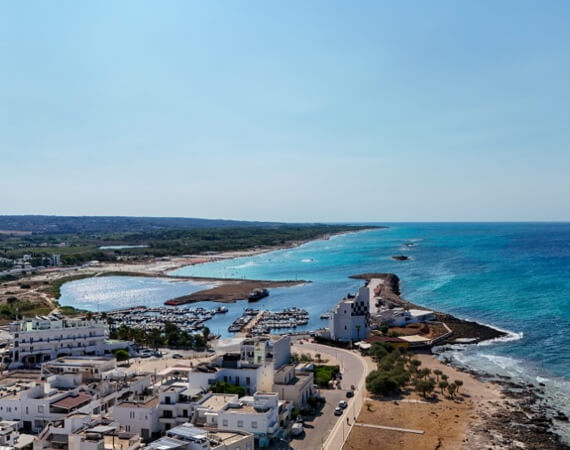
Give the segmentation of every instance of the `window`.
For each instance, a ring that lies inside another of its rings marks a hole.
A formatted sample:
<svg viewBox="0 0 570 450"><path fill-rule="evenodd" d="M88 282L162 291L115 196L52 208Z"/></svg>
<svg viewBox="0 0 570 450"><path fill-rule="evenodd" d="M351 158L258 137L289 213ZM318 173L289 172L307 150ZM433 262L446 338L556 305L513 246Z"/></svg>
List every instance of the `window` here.
<svg viewBox="0 0 570 450"><path fill-rule="evenodd" d="M251 424L251 428L253 429L257 429L257 425L258 425L257 421L252 421Z"/></svg>
<svg viewBox="0 0 570 450"><path fill-rule="evenodd" d="M240 384L240 380L239 376L236 376L235 379L235 384L238 385Z"/></svg>
<svg viewBox="0 0 570 450"><path fill-rule="evenodd" d="M43 405L39 405L37 409L38 413L44 413L44 407Z"/></svg>
<svg viewBox="0 0 570 450"><path fill-rule="evenodd" d="M237 427L239 428L243 428L243 420L238 420L237 423Z"/></svg>
<svg viewBox="0 0 570 450"><path fill-rule="evenodd" d="M228 425L228 420L226 419L224 419L222 425L225 427L229 426Z"/></svg>
<svg viewBox="0 0 570 450"><path fill-rule="evenodd" d="M246 377L246 385L250 386L249 385L251 384L251 380L250 377Z"/></svg>
<svg viewBox="0 0 570 450"><path fill-rule="evenodd" d="M130 419L134 419L135 417L135 412L133 411L132 410L129 414Z"/></svg>

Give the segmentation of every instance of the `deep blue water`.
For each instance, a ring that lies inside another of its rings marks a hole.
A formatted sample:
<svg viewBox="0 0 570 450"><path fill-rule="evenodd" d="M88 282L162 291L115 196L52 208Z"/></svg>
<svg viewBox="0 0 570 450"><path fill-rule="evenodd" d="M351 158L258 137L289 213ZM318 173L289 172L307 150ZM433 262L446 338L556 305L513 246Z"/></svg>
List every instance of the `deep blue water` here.
<svg viewBox="0 0 570 450"><path fill-rule="evenodd" d="M303 279L313 282L307 285L272 290L269 297L257 303L256 308L280 309L291 305L306 308L312 315L308 328L316 328L326 323L318 318L322 312L326 312L346 293L358 289L359 281L349 279L348 275L366 272L394 272L401 277L403 296L414 303L495 326L513 333L511 341L471 347L453 355L461 362L493 372L517 374L549 381L556 386L557 393L565 396L569 393L570 367L570 223L493 223L459 224L389 224L389 228L337 236L329 240L311 242L298 248L278 251L245 258L192 266L177 270L172 274L203 276L278 280ZM62 303L81 306L82 289L71 290L75 284L90 282L82 280L64 285ZM215 331L223 332L226 326L247 304L239 303L232 306L229 314L208 325ZM151 296L155 304L181 294L171 295L172 286ZM114 286L108 299L124 298L115 289L130 289L128 278L121 286ZM411 261L393 261L390 256L404 254L411 257ZM135 281L144 292L144 282L138 277ZM101 278L93 283L108 283L110 278ZM138 303L139 296L131 296L133 303ZM99 308L108 309L106 301ZM406 242L413 242L414 246L405 246ZM167 285L179 286L160 280Z"/></svg>
<svg viewBox="0 0 570 450"><path fill-rule="evenodd" d="M359 283L346 278L351 274L376 271L397 273L401 277L403 295L412 302L522 334L524 338L486 349L498 355L522 358L530 364L562 377L570 378L570 223L455 224L392 224L389 228L339 236L326 241L316 241L295 249L279 251L246 258L187 267L178 270L173 274L278 280L295 278L311 280L313 284L293 289L282 289L280 293L269 297L265 303L280 306L293 304L306 307L315 314L328 310L348 291L356 288ZM390 256L405 253L412 261L393 261ZM414 247L405 246L405 242L414 242Z"/></svg>

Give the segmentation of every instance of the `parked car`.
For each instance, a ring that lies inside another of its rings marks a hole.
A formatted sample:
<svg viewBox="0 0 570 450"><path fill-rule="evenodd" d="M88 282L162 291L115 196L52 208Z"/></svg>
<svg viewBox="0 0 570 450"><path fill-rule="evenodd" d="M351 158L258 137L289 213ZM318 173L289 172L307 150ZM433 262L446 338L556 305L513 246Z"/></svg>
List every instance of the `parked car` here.
<svg viewBox="0 0 570 450"><path fill-rule="evenodd" d="M351 398L354 397L354 391L351 390L346 392L346 396L347 398Z"/></svg>
<svg viewBox="0 0 570 450"><path fill-rule="evenodd" d="M303 432L303 424L299 422L297 422L293 424L291 428L291 434L294 436L298 436L302 434Z"/></svg>
<svg viewBox="0 0 570 450"><path fill-rule="evenodd" d="M334 411L334 415L339 416L343 414L343 408L339 407L336 407Z"/></svg>
<svg viewBox="0 0 570 450"><path fill-rule="evenodd" d="M339 407L343 409L347 408L348 405L346 401L342 400L340 402L339 400L338 407Z"/></svg>
<svg viewBox="0 0 570 450"><path fill-rule="evenodd" d="M299 414L296 418L295 422L303 424L304 422L304 420L303 416Z"/></svg>
<svg viewBox="0 0 570 450"><path fill-rule="evenodd" d="M174 355L173 353L171 357L174 359L183 359L183 355L176 353Z"/></svg>

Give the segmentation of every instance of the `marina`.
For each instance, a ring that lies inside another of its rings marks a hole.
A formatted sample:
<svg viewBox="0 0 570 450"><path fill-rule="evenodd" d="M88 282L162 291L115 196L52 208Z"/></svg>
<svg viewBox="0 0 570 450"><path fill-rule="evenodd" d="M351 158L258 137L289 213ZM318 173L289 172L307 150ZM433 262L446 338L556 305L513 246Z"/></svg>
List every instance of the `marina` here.
<svg viewBox="0 0 570 450"><path fill-rule="evenodd" d="M306 310L294 307L275 312L265 311L258 320L256 324L251 328L250 334L254 335L258 335L270 333L273 330L289 330L297 328L298 326L307 325L309 321L309 314Z"/></svg>
<svg viewBox="0 0 570 450"><path fill-rule="evenodd" d="M228 308L223 306L213 309L208 309L201 307L196 308L156 307L151 307L139 306L137 307L108 311L104 313L95 313L94 317L111 319L113 327L117 328L123 325L133 328L145 330L162 329L166 323L171 323L176 325L181 329L188 332L200 332L205 326L205 322L211 319L217 314L227 314Z"/></svg>

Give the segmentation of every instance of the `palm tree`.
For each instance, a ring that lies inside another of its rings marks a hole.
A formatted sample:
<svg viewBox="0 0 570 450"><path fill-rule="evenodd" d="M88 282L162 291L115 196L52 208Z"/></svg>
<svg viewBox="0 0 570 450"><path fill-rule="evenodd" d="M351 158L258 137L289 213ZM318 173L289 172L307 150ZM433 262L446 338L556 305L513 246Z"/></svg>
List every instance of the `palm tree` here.
<svg viewBox="0 0 570 450"><path fill-rule="evenodd" d="M444 391L448 386L448 382L443 380L438 383L438 387L440 388L442 395L444 395Z"/></svg>
<svg viewBox="0 0 570 450"><path fill-rule="evenodd" d="M453 383L449 384L448 383L447 389L451 397L454 397L457 386Z"/></svg>

